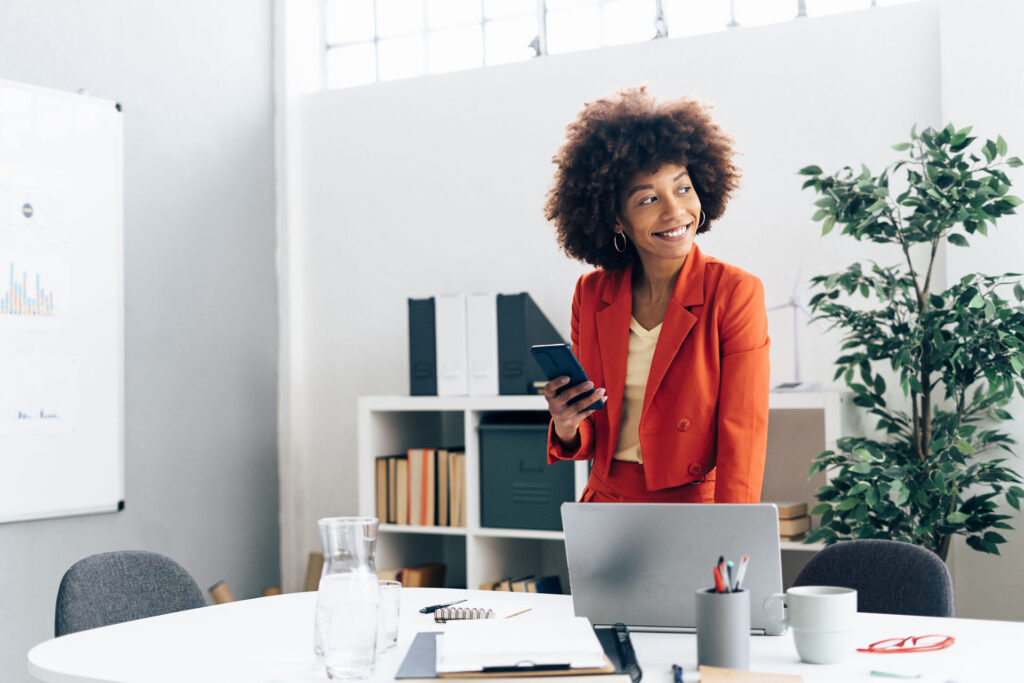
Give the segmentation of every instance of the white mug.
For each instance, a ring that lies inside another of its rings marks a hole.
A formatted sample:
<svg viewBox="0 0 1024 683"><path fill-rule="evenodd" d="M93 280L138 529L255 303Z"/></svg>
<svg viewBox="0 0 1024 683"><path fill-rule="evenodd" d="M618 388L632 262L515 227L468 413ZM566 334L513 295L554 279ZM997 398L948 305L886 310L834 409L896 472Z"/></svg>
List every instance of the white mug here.
<svg viewBox="0 0 1024 683"><path fill-rule="evenodd" d="M841 662L846 655L853 650L853 628L857 605L857 593L854 589L829 586L802 586L790 588L785 594L778 593L768 596L763 602L763 611L773 620L791 628L799 657L802 661L817 664L833 664ZM769 607L776 601L780 601L788 615L782 619L777 618Z"/></svg>

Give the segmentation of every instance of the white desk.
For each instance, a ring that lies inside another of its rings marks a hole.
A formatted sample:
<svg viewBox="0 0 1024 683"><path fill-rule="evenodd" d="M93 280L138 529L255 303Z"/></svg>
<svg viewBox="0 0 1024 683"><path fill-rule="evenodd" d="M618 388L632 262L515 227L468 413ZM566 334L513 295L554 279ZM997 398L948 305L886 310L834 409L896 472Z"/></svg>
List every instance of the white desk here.
<svg viewBox="0 0 1024 683"><path fill-rule="evenodd" d="M323 666L316 663L311 652L315 593L299 593L224 604L85 631L41 643L28 652L28 669L35 678L54 683L109 681L202 681L262 683L327 681ZM852 653L844 664L835 666L806 665L798 661L791 636L756 636L751 638L751 667L752 671L801 674L805 682L872 681L898 680L870 677L870 670L925 674L919 681L992 682L1024 680L1024 623L858 614L856 643L859 647L889 637L938 633L955 636L957 642L949 649L937 652L892 655ZM534 609L516 619L538 619L572 615L571 597L566 596L431 589L404 589L398 646L378 660L376 681L390 681L416 631L443 629L417 610L422 606L453 600L468 593L490 601L528 601ZM647 683L671 682L671 663L679 663L687 672L686 681L695 680L696 642L694 635L634 633L633 643Z"/></svg>

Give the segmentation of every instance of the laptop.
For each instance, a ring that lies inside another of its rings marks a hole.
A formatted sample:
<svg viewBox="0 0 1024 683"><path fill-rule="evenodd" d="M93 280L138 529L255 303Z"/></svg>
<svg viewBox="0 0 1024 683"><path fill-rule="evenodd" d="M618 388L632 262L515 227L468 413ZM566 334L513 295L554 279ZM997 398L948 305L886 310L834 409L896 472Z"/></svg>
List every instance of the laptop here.
<svg viewBox="0 0 1024 683"><path fill-rule="evenodd" d="M571 593L576 616L587 616L595 626L623 622L635 631L695 631L695 591L714 586L713 569L721 555L737 564L745 554L750 558L741 587L750 592L751 633L777 635L786 629L768 618L762 610L762 601L770 594L782 592L781 562L777 508L773 504L564 503L561 509Z"/></svg>

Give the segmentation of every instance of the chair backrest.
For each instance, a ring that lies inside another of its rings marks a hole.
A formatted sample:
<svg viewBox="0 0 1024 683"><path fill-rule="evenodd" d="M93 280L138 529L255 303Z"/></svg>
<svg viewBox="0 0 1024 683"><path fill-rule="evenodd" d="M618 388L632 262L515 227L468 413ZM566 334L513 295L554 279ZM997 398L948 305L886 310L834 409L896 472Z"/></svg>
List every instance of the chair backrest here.
<svg viewBox="0 0 1024 683"><path fill-rule="evenodd" d="M92 555L77 562L64 574L57 597L54 635L58 636L107 625L205 606L206 602L198 585L186 570L173 560L160 554L143 551L119 551Z"/></svg>
<svg viewBox="0 0 1024 683"><path fill-rule="evenodd" d="M954 600L952 580L945 564L930 550L908 543L879 539L858 539L838 542L826 547L811 558L796 578L794 585L827 585L853 588L858 591L858 611L879 613L950 617L954 616Z"/></svg>

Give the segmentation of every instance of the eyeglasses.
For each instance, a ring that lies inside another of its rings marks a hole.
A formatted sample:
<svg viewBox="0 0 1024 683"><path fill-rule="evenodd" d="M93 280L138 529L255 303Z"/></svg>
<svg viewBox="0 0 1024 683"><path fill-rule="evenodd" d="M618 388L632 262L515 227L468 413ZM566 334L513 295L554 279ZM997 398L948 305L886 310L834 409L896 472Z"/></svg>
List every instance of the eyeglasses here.
<svg viewBox="0 0 1024 683"><path fill-rule="evenodd" d="M865 648L858 648L857 652L880 653L894 653L925 652L941 650L948 648L955 642L955 638L951 636L932 634L921 636L911 636L903 638L890 638L873 643Z"/></svg>

